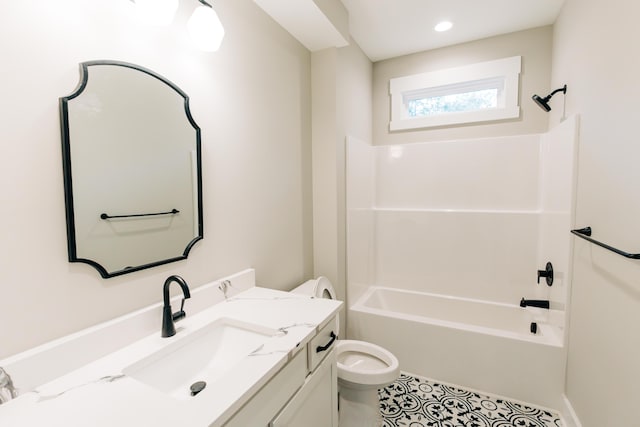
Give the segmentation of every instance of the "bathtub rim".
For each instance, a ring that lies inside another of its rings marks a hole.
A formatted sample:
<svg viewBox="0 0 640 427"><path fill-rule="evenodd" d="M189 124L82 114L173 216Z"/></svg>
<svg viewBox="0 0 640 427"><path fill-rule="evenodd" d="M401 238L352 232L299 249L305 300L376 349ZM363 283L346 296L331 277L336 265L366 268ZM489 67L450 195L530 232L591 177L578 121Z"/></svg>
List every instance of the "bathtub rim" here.
<svg viewBox="0 0 640 427"><path fill-rule="evenodd" d="M493 328L465 323L446 320L420 315L410 314L370 307L365 304L376 291L380 290L452 300L485 305L505 307L511 309L523 310L519 305L441 294L374 285L369 287L354 304L347 309L385 317L389 317L464 331L484 334L542 345L560 348L564 348L564 330L561 326L538 322L538 334L524 334ZM543 309L529 307L523 308L533 314L540 313ZM549 312L553 315L561 315L561 310L550 309Z"/></svg>

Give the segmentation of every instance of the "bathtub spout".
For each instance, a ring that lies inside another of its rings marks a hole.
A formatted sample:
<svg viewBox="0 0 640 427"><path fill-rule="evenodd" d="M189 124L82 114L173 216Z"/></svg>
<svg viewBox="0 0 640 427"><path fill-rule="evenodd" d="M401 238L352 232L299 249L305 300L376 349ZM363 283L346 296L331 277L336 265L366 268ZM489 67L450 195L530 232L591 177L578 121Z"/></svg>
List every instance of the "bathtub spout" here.
<svg viewBox="0 0 640 427"><path fill-rule="evenodd" d="M550 304L549 300L527 300L523 297L520 302L520 307L526 307L528 306L541 308L545 309L549 309L550 308Z"/></svg>

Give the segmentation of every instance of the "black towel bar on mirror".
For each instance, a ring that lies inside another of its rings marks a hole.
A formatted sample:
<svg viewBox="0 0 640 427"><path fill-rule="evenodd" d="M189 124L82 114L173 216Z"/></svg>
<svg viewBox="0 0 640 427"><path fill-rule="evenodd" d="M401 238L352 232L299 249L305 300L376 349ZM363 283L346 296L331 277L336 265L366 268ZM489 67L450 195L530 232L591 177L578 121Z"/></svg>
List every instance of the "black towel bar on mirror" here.
<svg viewBox="0 0 640 427"><path fill-rule="evenodd" d="M117 215L109 215L106 213L101 213L100 218L104 220L116 218L120 218L141 217L150 216L165 215L169 215L169 214L173 215L179 213L180 211L174 208L171 211L154 213L139 214Z"/></svg>
<svg viewBox="0 0 640 427"><path fill-rule="evenodd" d="M579 237L597 245L627 258L634 259L640 259L640 253L634 254L626 252L596 240L590 237L592 233L591 227L584 227L586 228L571 230L571 233Z"/></svg>

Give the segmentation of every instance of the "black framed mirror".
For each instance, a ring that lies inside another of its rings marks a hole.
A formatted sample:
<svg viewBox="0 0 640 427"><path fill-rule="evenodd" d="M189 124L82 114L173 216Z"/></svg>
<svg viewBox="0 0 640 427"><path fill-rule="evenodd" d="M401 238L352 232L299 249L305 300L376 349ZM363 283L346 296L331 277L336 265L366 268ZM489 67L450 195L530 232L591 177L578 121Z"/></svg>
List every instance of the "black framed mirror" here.
<svg viewBox="0 0 640 427"><path fill-rule="evenodd" d="M59 99L61 122L64 184L69 262L87 263L97 269L104 279L180 260L185 259L196 242L203 238L201 147L200 129L191 116L188 97L179 87L153 71L137 65L119 61L101 60L80 63L80 82L72 94Z"/></svg>

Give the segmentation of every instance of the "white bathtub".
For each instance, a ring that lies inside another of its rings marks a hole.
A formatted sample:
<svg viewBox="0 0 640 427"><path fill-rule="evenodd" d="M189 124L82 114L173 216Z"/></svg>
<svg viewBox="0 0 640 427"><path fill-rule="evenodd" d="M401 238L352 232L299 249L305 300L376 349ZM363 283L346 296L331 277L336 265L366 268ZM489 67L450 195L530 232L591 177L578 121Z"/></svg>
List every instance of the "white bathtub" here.
<svg viewBox="0 0 640 427"><path fill-rule="evenodd" d="M398 357L403 371L553 408L561 407L564 380L565 352L563 345L562 312L533 308L523 308L519 306L373 286L348 310L348 337L373 342L386 348ZM538 330L535 335L530 332L531 322L536 322Z"/></svg>

